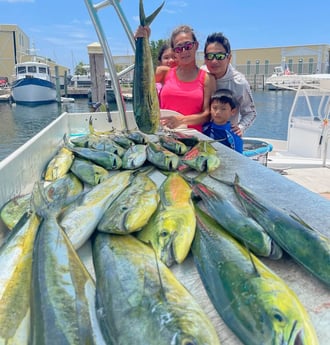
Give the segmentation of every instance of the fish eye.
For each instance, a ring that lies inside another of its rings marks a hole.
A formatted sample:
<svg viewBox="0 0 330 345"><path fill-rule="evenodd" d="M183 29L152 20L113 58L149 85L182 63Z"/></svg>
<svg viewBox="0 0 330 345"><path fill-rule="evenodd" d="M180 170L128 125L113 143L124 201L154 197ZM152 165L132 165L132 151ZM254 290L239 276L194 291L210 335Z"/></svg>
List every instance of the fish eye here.
<svg viewBox="0 0 330 345"><path fill-rule="evenodd" d="M279 312L275 312L273 316L275 320L280 321L278 322L283 322L284 320L284 319L281 313Z"/></svg>
<svg viewBox="0 0 330 345"><path fill-rule="evenodd" d="M168 231L167 230L163 230L160 234L161 237L167 237L168 235Z"/></svg>

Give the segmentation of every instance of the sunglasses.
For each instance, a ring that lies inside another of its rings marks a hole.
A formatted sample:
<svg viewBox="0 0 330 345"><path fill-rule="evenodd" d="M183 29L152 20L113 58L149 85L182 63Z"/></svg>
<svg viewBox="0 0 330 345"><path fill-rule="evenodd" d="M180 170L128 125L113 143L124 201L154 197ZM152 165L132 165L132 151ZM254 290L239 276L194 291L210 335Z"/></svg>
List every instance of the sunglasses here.
<svg viewBox="0 0 330 345"><path fill-rule="evenodd" d="M206 53L205 55L205 59L211 61L215 58L215 59L219 61L219 60L223 60L227 57L228 57L229 54L227 53L220 52L218 53Z"/></svg>
<svg viewBox="0 0 330 345"><path fill-rule="evenodd" d="M189 41L191 42L187 42L181 45L179 45L173 48L173 51L176 53L180 53L184 51L182 50L186 50L186 51L190 50L194 47L195 43L195 41Z"/></svg>

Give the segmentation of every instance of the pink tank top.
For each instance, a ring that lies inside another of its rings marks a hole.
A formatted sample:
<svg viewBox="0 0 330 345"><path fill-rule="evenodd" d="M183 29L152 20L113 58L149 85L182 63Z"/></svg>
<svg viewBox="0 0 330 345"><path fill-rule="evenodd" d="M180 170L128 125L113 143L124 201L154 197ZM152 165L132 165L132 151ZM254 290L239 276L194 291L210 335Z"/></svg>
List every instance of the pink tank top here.
<svg viewBox="0 0 330 345"><path fill-rule="evenodd" d="M176 67L170 69L165 78L165 81L162 89L160 93L160 105L161 109L173 110L185 115L196 114L202 112L204 99L204 85L205 83L206 71L200 69L197 78L194 80L189 82L185 82L178 79L176 73ZM202 124L200 125L189 125L188 127L202 131Z"/></svg>

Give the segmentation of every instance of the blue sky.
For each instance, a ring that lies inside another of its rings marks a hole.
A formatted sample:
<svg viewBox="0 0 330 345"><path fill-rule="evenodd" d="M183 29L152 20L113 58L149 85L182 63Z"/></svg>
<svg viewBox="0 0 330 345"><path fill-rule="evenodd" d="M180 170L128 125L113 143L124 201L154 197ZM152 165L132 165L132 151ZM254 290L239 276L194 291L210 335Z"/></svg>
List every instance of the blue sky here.
<svg viewBox="0 0 330 345"><path fill-rule="evenodd" d="M323 0L315 0L309 3L293 0L261 1L257 0L253 1L241 0L235 1L209 0L205 1L201 0L166 0L162 10L151 25L152 33L150 40L167 39L175 27L182 24L187 24L193 27L200 43L201 50L208 34L217 31L222 31L230 40L233 49L271 47L293 45L320 44L330 44L330 2ZM30 38L31 43L34 43L38 55L49 57L62 65L68 66L71 70L81 61L88 64L87 45L97 41L97 36L89 16L84 0L0 0L0 24L17 24ZM126 35L112 6L108 6L99 13L112 55L132 54L132 49ZM122 0L120 4L133 31L139 25L139 0ZM161 0L144 0L145 11L147 16L161 4ZM93 2L98 4L102 0Z"/></svg>

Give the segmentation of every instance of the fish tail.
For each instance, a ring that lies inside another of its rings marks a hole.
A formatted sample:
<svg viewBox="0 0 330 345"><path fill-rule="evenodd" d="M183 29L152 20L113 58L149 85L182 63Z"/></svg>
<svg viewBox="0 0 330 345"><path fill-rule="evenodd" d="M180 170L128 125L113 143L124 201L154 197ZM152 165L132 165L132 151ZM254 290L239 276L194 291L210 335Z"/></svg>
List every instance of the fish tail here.
<svg viewBox="0 0 330 345"><path fill-rule="evenodd" d="M140 0L139 5L140 20L140 24L143 26L149 26L165 4L165 1L150 15L147 17L146 18L143 4L143 0Z"/></svg>

